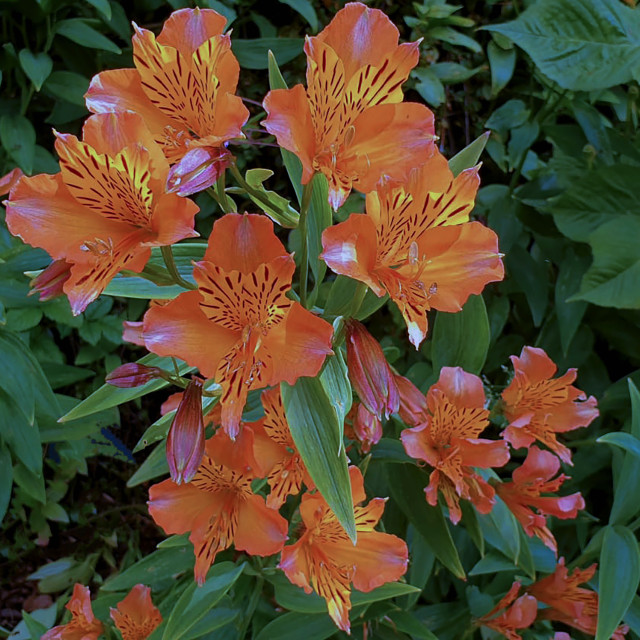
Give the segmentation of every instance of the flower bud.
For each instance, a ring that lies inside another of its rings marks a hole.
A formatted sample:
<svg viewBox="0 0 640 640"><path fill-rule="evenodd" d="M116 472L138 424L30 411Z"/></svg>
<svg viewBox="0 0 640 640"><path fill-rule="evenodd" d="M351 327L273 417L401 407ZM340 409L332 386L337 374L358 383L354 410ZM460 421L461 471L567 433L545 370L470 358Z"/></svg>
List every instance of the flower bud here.
<svg viewBox="0 0 640 640"><path fill-rule="evenodd" d="M406 377L394 374L394 378L398 388L400 400L398 413L405 424L414 427L423 424L427 421L427 405L426 396Z"/></svg>
<svg viewBox="0 0 640 640"><path fill-rule="evenodd" d="M127 363L115 369L106 376L105 381L109 384L121 388L131 388L141 386L154 379L160 377L162 371L156 367L150 367L137 363Z"/></svg>
<svg viewBox="0 0 640 640"><path fill-rule="evenodd" d="M356 438L361 444L362 453L366 454L370 451L371 447L379 442L383 434L381 421L374 415L361 403L359 403L353 417L352 426Z"/></svg>
<svg viewBox="0 0 640 640"><path fill-rule="evenodd" d="M183 395L170 428L166 443L166 453L171 477L174 482L178 484L190 482L195 475L203 458L205 446L205 433L202 406L202 398L203 380L199 378L192 378Z"/></svg>
<svg viewBox="0 0 640 640"><path fill-rule="evenodd" d="M63 285L71 275L70 271L71 265L64 260L54 260L51 264L30 282L31 290L28 295L39 294L39 300L42 302L55 298L64 294Z"/></svg>
<svg viewBox="0 0 640 640"><path fill-rule="evenodd" d="M398 411L400 401L398 389L394 376L387 362L379 344L360 322L354 319L346 321L347 361L350 379L361 401L371 413L381 420L383 415L388 418L391 414Z"/></svg>
<svg viewBox="0 0 640 640"><path fill-rule="evenodd" d="M167 180L167 193L176 193L180 196L188 196L212 186L216 181L221 173L229 166L233 155L223 147L209 147L197 146L186 153L182 159L170 169Z"/></svg>

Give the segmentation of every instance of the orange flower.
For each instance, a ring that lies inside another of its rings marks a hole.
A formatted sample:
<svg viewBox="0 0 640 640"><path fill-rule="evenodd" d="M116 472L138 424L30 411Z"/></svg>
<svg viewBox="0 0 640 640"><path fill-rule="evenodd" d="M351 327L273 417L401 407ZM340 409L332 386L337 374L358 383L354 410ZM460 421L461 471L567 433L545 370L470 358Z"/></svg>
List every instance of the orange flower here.
<svg viewBox="0 0 640 640"><path fill-rule="evenodd" d="M306 593L316 592L326 600L329 614L339 628L347 632L351 629L349 620L351 583L358 590L368 592L388 582L396 581L406 572L408 560L408 550L405 542L396 536L374 531L375 526L382 516L386 499L378 498L372 499L367 506L359 506L366 498L362 475L358 467L349 468L357 532L357 543L355 547L325 501L319 493L303 495L300 510L305 529L300 539L294 544L283 549L280 567L292 583L303 588Z"/></svg>
<svg viewBox="0 0 640 640"><path fill-rule="evenodd" d="M42 302L53 299L64 294L64 285L71 275L71 265L64 260L55 260L30 282L30 290L28 295L39 294L39 300Z"/></svg>
<svg viewBox="0 0 640 640"><path fill-rule="evenodd" d="M225 18L213 10L196 8L175 11L165 23L158 37L134 24L135 32L132 40L135 68L104 71L93 78L86 96L87 109L95 113L134 111L143 116L156 141L161 145L169 162L178 164L173 167L169 182L172 190L184 196L212 185L225 166L224 143L232 138L244 137L241 130L249 115L240 98L235 95L239 74L239 65L231 50L230 36L222 33L226 22Z"/></svg>
<svg viewBox="0 0 640 640"><path fill-rule="evenodd" d="M302 183L308 183L316 171L322 172L329 182L329 202L335 210L342 205L353 187L362 192L371 191L382 177L403 180L412 168L424 162L431 142L434 138L433 115L424 105L403 102L402 85L419 59L418 42L398 45L399 32L382 11L368 8L360 2L347 4L321 33L306 40L307 68L307 91L301 84L286 90L272 90L266 96L263 104L268 116L262 125L276 137L279 145L296 154L303 165Z"/></svg>
<svg viewBox="0 0 640 640"><path fill-rule="evenodd" d="M537 611L537 600L532 596L526 594L518 598L517 595L522 585L515 581L509 591L490 612L478 620L478 623L502 634L509 640L522 640L516 630L525 629L531 626L536 619ZM495 615L501 611L500 615Z"/></svg>
<svg viewBox="0 0 640 640"><path fill-rule="evenodd" d="M270 219L257 215L227 214L215 223L203 261L196 264L194 273L199 289L183 293L166 305L153 307L147 311L144 321L144 336L146 347L158 355L179 357L208 377L214 377L222 387L221 406L222 425L233 439L240 429L240 420L249 389L271 386L285 380L293 385L299 376L316 376L331 348L332 326L287 297L295 267L293 260L274 233Z"/></svg>
<svg viewBox="0 0 640 640"><path fill-rule="evenodd" d="M271 490L266 500L267 506L274 509L279 509L289 495L297 495L301 490L303 482L309 489L314 486L294 442L289 429L279 387L276 387L263 392L261 396L265 414L265 418L257 423L250 423L255 433L254 451L256 458L266 470L268 483Z"/></svg>
<svg viewBox="0 0 640 640"><path fill-rule="evenodd" d="M489 410L485 409L485 394L480 378L464 371L459 367L443 367L438 382L430 388L427 394L428 421L423 425L402 431L401 440L408 455L426 462L434 468L425 491L427 502L433 506L437 506L438 490L442 492L449 508L449 516L454 525L460 521L462 514L459 503L460 498L471 501L480 513L489 513L495 502L495 490L474 471L473 467L487 468L504 466L510 458L506 442L477 438L488 425Z"/></svg>
<svg viewBox="0 0 640 640"><path fill-rule="evenodd" d="M117 604L117 608L110 608L110 615L122 636L123 640L146 640L162 621L162 617L158 609L153 605L150 588L141 584L137 584L131 590L127 596Z"/></svg>
<svg viewBox="0 0 640 640"><path fill-rule="evenodd" d="M95 618L92 609L89 588L77 583L75 583L72 596L66 607L71 613L71 620L66 624L57 626L49 630L42 636L41 640L97 640L104 630L103 624Z"/></svg>
<svg viewBox="0 0 640 640"><path fill-rule="evenodd" d="M598 596L596 592L577 586L589 581L594 575L597 565L595 564L584 570L576 568L570 576L563 557L559 559L555 572L528 587L527 591L539 601L549 606L540 612L539 619L558 621L591 635L595 635L597 626ZM620 625L611 637L614 640L623 640L628 630L627 625Z"/></svg>
<svg viewBox="0 0 640 640"><path fill-rule="evenodd" d="M383 433L381 421L378 417L369 411L363 403L355 402L348 414L347 419L351 421L351 426L345 423L345 435L350 438L359 442L362 453L366 455L370 451L372 446L378 443L382 437Z"/></svg>
<svg viewBox="0 0 640 640"><path fill-rule="evenodd" d="M468 222L479 183L478 168L469 169L454 178L444 158L432 144L429 157L421 168L413 171L407 184L399 186L387 182L366 196L366 214L352 214L346 221L326 229L322 236L323 251L322 258L333 271L365 283L380 297L388 293L402 312L409 331L410 340L417 348L427 334L427 311L432 308L448 312L458 312L471 294L479 294L486 284L503 278L504 272L496 234L478 222Z"/></svg>
<svg viewBox="0 0 640 640"><path fill-rule="evenodd" d="M525 346L522 351L520 357L511 356L515 372L514 378L502 394L505 415L510 424L504 431L504 438L515 448L528 447L537 440L543 443L565 462L571 465L571 452L567 447L557 441L555 434L572 430L589 425L599 414L597 407L597 400L592 396L587 399L586 394L572 385L577 375L577 370L572 368L559 378L552 378L558 368L542 349Z"/></svg>
<svg viewBox="0 0 640 640"><path fill-rule="evenodd" d="M10 191L17 183L24 174L21 169L16 167L8 173L0 178L0 196L8 194Z"/></svg>
<svg viewBox="0 0 640 640"><path fill-rule="evenodd" d="M204 583L208 569L213 563L218 552L228 548L233 543L236 549L245 551L252 555L265 556L275 554L281 550L287 538L287 521L274 510L267 507L264 498L251 492L251 483L256 474L234 470L227 463L227 458L218 446L218 435L206 441L204 458L196 474L189 484L176 485L170 478L150 488L149 511L154 520L168 534L179 534L190 532L189 540L193 543L196 558L195 577L199 585Z"/></svg>
<svg viewBox="0 0 640 640"><path fill-rule="evenodd" d="M7 206L6 220L10 231L31 245L45 249L55 260L65 260L70 266L70 276L64 281L63 290L68 295L73 313L77 315L102 292L110 280L122 269L140 272L147 263L152 246L170 245L184 238L198 235L193 228L197 206L189 200L164 192L169 166L139 115L133 113L93 115L85 122L82 141L69 134L57 134L56 149L60 157L61 172L54 175L42 174L21 179L12 190Z"/></svg>
<svg viewBox="0 0 640 640"><path fill-rule="evenodd" d="M563 474L552 480L559 470L561 461L551 453L532 445L523 464L512 472L512 482L496 483L495 487L498 494L522 525L527 535L539 537L547 547L557 553L557 545L554 537L546 525L546 516L553 515L563 520L577 517L577 512L585 507L584 500L579 492L563 497L541 496L542 493L556 493L567 477Z"/></svg>
<svg viewBox="0 0 640 640"><path fill-rule="evenodd" d="M426 396L407 378L394 373L395 380L399 391L400 400L398 413L403 422L410 426L417 426L428 421L428 412Z"/></svg>

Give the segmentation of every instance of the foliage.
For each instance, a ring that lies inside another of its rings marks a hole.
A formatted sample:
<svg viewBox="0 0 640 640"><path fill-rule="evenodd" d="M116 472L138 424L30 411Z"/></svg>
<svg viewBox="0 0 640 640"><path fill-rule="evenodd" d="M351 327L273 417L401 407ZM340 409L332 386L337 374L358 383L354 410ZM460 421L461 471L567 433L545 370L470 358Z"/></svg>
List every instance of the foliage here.
<svg viewBox="0 0 640 640"><path fill-rule="evenodd" d="M474 292L460 311L431 310L426 340L416 350L407 339L403 308L389 286L383 292L328 263L322 235L365 210L364 197L355 190L335 213L329 205L330 175L317 173L310 187L302 187L304 163L262 127L264 95L304 82L304 36L320 33L344 3L283 0L272 5L251 0L207 0L196 4L222 13L232 28L232 50L241 67L237 93L248 100L247 143L229 144L236 161L211 188L196 195L198 240L187 239L173 246L173 265L158 245L141 274L123 270L81 315L73 315L66 295L41 302L28 296L30 279L49 264L49 257L0 227L0 515L2 519L0 599L16 602L15 589L25 581L50 597L19 618L6 618L0 635L16 624L17 638L38 638L60 621L75 582L92 586L94 616L106 623L110 612L136 584L148 585L164 620L150 638L300 638L341 638L322 598L291 583L277 566L278 558L221 549L202 586L194 583L194 547L183 531L165 538L147 514L148 487L168 473L164 444L178 405L159 410L168 393L183 390L196 366L206 378L202 403L208 438L219 423L220 377L189 360L151 353L122 339L122 321L140 321L150 299L169 301L194 285L193 263L203 260L214 222L230 211L262 211L274 221L278 238L295 257L297 272L289 298L333 325L333 352L317 375L282 381L282 398L292 438L314 484L350 537L357 538L348 463L363 471L367 496L388 496L381 530L407 541L410 561L405 577L367 591L352 590L351 634L358 638L506 638L504 608L525 606L526 588L560 567L548 546L529 534L500 497L489 511L462 499L462 522L452 526L454 506L446 499L427 504L424 490L431 477L400 443L401 433L415 426L402 406L370 419L383 436L368 449L359 433L358 394L343 342L351 316L363 321L380 344L389 365L426 395L449 366L480 376L490 423L482 437L502 442L499 435L510 424L502 391L513 383L509 359L528 345L544 350L560 370L580 369L576 387L597 398L600 416L584 430L559 435L574 454L560 496L581 492L587 507L573 519L551 518L547 523L571 572L598 561L598 572L588 585L599 593L597 627L590 635L571 628L571 637L610 638L622 622L630 627L627 637L640 637L637 485L640 480L640 417L639 282L640 140L638 134L640 9L622 0L472 1L459 5L443 0L409 3L368 2L388 14L406 42L422 38L418 62L405 85L405 102L424 102L434 110L439 145L456 177L483 161L473 217L497 233L506 277ZM80 136L90 78L102 70L133 67L130 20L157 33L171 11L195 4L178 0L94 1L0 2L4 46L0 55L0 176L19 166L28 176L59 171L50 128ZM134 360L163 374L132 389L103 384L106 374ZM476 480L494 488L522 465L526 454L515 448L508 466L474 470ZM246 433L257 434L265 409L258 390L249 391L242 418ZM294 543L304 530L297 497L289 497L281 509ZM519 632L525 640L545 639L568 626L545 619ZM275 491L264 474L255 473L250 486L259 497ZM501 610L491 612L516 580L524 586Z"/></svg>

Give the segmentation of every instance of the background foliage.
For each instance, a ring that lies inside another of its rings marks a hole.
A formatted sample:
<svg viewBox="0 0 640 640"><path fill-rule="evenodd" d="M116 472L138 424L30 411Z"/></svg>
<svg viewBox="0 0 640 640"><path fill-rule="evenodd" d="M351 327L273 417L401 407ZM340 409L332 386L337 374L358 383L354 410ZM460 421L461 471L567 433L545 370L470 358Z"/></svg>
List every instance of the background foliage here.
<svg viewBox="0 0 640 640"><path fill-rule="evenodd" d="M576 521L553 524L561 555L580 567L600 558L599 588L607 621L623 620L640 636L636 533L640 524L640 398L628 378L640 386L640 203L638 118L640 67L640 10L621 0L468 0L463 6L440 0L407 3L378 0L367 4L384 10L400 28L404 40L423 38L420 65L413 71L407 98L426 102L436 114L442 151L449 157L489 130L476 214L498 233L508 276L454 316L442 313L431 319L432 334L417 353L409 346L396 309L374 309L367 326L382 342L389 362L426 392L444 365L460 365L501 387L508 381L507 361L526 344L542 347L561 368L579 367L578 386L599 399L601 417L591 427L566 438L576 453L567 492L581 490L588 508ZM139 320L145 305L116 281L108 294L75 319L64 297L42 304L28 297L28 273L49 263L45 253L22 244L0 226L0 471L0 637L16 625L17 638L36 638L52 624L74 581L101 588L94 608L99 617L138 581L150 585L166 620L164 638L299 638L302 625L307 640L339 637L319 598L305 595L272 569L263 588L249 564L238 572L231 552L224 553L206 595L192 585L193 555L185 537L164 538L146 514L146 482L167 471L162 447L146 450L166 433L170 419L159 420L160 381L140 389L100 391L59 424L56 420L101 386L105 374L120 364L141 357L142 351L121 341L122 320ZM353 596L354 637L460 639L472 618L483 615L517 575L553 570L553 558L538 541L526 538L506 515L479 518L474 531L424 517L422 495L396 441L384 438L369 461L367 480L375 495L391 495L384 521L386 530L408 536L412 561L406 582ZM107 0L2 0L0 8L3 47L0 51L0 176L19 165L27 174L57 171L51 128L77 134L86 111L83 98L91 76L102 69L132 66L130 20L155 30L174 8L194 5L181 1L137 0L126 5ZM268 89L268 50L272 50L289 86L303 78L303 33L317 33L343 2L299 0L211 0L199 3L225 14L233 26L233 46L242 68L238 94L259 102ZM277 150L261 151L260 162L276 172L268 188L295 198ZM198 229L206 236L218 211L207 195L199 195ZM238 153L240 166L253 167L256 149L249 145ZM185 269L203 248L193 244L181 259ZM319 300L340 310L340 302L321 290ZM396 437L403 425L393 419L384 432ZM253 107L250 126L257 129L263 113ZM340 213L363 206L355 196ZM172 607L179 593L184 607Z"/></svg>

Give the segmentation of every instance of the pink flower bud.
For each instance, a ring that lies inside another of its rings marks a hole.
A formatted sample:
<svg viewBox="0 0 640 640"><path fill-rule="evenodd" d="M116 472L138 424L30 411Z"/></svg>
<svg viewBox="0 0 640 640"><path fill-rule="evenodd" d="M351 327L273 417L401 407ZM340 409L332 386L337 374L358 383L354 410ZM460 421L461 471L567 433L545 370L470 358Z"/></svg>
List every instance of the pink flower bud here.
<svg viewBox="0 0 640 640"><path fill-rule="evenodd" d="M166 453L171 477L174 482L178 484L190 482L195 475L203 458L205 446L205 433L202 408L202 396L203 380L193 377L186 389L178 407L166 441Z"/></svg>
<svg viewBox="0 0 640 640"><path fill-rule="evenodd" d="M197 146L186 153L182 159L169 170L166 188L168 193L176 193L180 196L187 196L203 190L213 185L221 174L229 165L233 155L223 147L209 147Z"/></svg>
<svg viewBox="0 0 640 640"><path fill-rule="evenodd" d="M354 319L346 321L347 361L350 379L361 401L371 413L381 420L383 415L388 418L391 414L398 411L400 401L398 389L394 376L387 362L379 344L360 322Z"/></svg>
<svg viewBox="0 0 640 640"><path fill-rule="evenodd" d="M394 377L398 388L400 400L398 413L405 424L414 427L423 424L427 421L427 404L426 397L408 378L396 374Z"/></svg>
<svg viewBox="0 0 640 640"><path fill-rule="evenodd" d="M63 295L63 286L70 276L70 271L71 265L64 260L55 260L30 282L31 290L28 295L39 294L39 300L43 302L57 297Z"/></svg>
<svg viewBox="0 0 640 640"><path fill-rule="evenodd" d="M161 371L158 367L150 367L137 363L127 363L115 369L107 375L105 381L109 384L121 388L131 388L141 386L154 379L160 377Z"/></svg>
<svg viewBox="0 0 640 640"><path fill-rule="evenodd" d="M383 434L381 421L374 415L361 403L359 403L354 416L352 425L354 433L357 439L361 444L362 453L366 454L370 451L371 447L379 442Z"/></svg>

